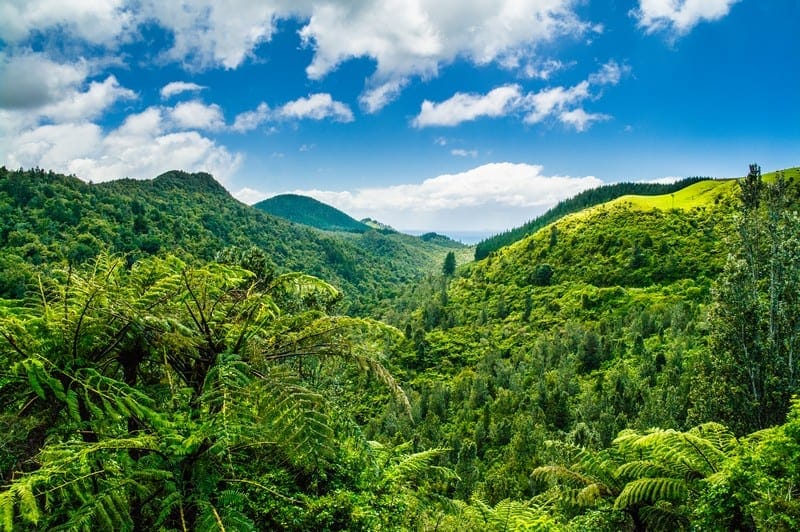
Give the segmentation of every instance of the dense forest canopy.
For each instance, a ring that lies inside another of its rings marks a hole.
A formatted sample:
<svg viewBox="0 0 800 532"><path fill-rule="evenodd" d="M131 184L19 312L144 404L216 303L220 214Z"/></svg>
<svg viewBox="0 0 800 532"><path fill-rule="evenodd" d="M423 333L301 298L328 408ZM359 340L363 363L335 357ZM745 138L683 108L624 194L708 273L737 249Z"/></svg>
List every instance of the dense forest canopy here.
<svg viewBox="0 0 800 532"><path fill-rule="evenodd" d="M0 280L0 297L18 297L35 284L31 266L44 266L64 262L78 265L94 257L102 250L124 254L129 262L148 256L171 253L189 261L210 261L226 247L259 247L280 272L301 270L327 280L342 290L345 310L352 314L366 315L380 307L380 300L393 296L398 286L417 279L422 274L438 270L445 252L459 244L371 230L346 238L291 223L238 202L209 174L172 171L147 181L127 179L90 185L78 179L40 170L12 171L2 168L0 175L0 265L12 274Z"/></svg>
<svg viewBox="0 0 800 532"><path fill-rule="evenodd" d="M800 414L797 359L800 337L800 168L764 175L754 164L740 181L693 181L648 197L643 190L605 189L560 204L561 211L516 233L512 242L466 264L468 249L438 236L320 231L291 224L234 201L210 175L172 172L150 181L123 180L95 185L46 171L0 171L0 465L0 522L3 529L236 530L795 530L800 528Z"/></svg>

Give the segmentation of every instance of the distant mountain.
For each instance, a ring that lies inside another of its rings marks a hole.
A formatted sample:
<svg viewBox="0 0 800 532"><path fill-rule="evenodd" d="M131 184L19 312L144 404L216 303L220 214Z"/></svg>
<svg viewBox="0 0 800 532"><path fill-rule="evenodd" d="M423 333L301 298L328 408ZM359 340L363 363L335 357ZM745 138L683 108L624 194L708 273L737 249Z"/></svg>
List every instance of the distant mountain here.
<svg viewBox="0 0 800 532"><path fill-rule="evenodd" d="M144 255L174 254L189 262L214 260L220 251L234 246L239 249L258 247L278 271L301 271L324 279L343 290L346 312L362 315L381 307L380 302L395 295L401 285L411 282L428 273L438 271L452 244L395 233L389 234L364 228L357 233L347 232L329 233L303 225L298 225L236 201L210 174L171 171L150 180L123 179L95 184L88 184L76 178L42 170L14 171L0 169L0 297L21 297L35 287L38 273L53 263L79 264L90 260L104 249L123 254L132 262ZM309 198L294 201L300 211L340 212ZM349 224L329 222L328 226L357 228L362 224L340 213Z"/></svg>
<svg viewBox="0 0 800 532"><path fill-rule="evenodd" d="M340 231L358 233L363 233L369 230L369 226L356 220L345 213L331 206L310 197L293 194L283 194L266 199L252 206L279 218L327 231Z"/></svg>

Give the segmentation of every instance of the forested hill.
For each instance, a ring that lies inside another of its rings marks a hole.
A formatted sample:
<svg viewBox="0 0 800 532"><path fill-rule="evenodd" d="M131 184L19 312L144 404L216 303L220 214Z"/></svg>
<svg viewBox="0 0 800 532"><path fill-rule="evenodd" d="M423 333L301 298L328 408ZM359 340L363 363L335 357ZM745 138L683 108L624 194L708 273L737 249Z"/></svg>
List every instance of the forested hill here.
<svg viewBox="0 0 800 532"><path fill-rule="evenodd" d="M35 277L32 268L67 262L76 265L86 262L104 249L125 254L130 262L144 256L172 253L190 260L212 260L223 249L234 246L241 250L256 245L278 271L302 271L327 280L343 291L350 312L362 314L382 299L395 293L400 285L439 268L450 247L407 235L388 235L375 231L340 238L308 227L296 225L238 202L209 174L172 171L150 180L125 179L90 185L78 179L40 170L10 171L3 168L0 172L0 262L4 274L0 280L0 297L21 296Z"/></svg>
<svg viewBox="0 0 800 532"><path fill-rule="evenodd" d="M345 213L331 206L309 197L295 194L282 194L264 200L253 205L256 208L268 213L296 223L310 226L327 231L342 231L358 233L363 233L370 230L369 226L356 220Z"/></svg>
<svg viewBox="0 0 800 532"><path fill-rule="evenodd" d="M658 195L669 194L706 178L690 177L671 184L636 183L627 182L605 185L579 193L575 196L560 202L540 216L520 226L483 240L476 245L475 254L475 259L479 260L489 255L490 253L530 235L567 214L578 212L586 208L613 200L624 195Z"/></svg>
<svg viewBox="0 0 800 532"><path fill-rule="evenodd" d="M405 362L418 399L414 413L421 422L402 433L423 448L451 448L444 463L460 475L449 487L456 499L479 502L484 511L519 516L519 523L555 530L574 530L795 529L800 515L796 494L772 495L800 479L795 467L790 474L778 464L800 457L800 432L781 440L800 423L800 406L790 398L800 391L796 353L800 346L800 219L800 168L763 176L755 165L746 179L702 182L659 196L624 196L560 218L551 225L458 270L456 275L428 288L404 329L414 352ZM391 434L395 427L389 417L373 423L376 431Z"/></svg>

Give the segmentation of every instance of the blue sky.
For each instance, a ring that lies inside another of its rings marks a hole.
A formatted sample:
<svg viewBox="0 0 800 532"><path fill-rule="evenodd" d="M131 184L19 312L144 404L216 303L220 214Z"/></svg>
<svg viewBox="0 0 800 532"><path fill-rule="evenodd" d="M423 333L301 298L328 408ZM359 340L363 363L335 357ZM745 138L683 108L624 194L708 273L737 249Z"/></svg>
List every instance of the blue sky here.
<svg viewBox="0 0 800 532"><path fill-rule="evenodd" d="M385 0L281 0L216 2L209 0L4 0L0 6L0 162L11 168L41 166L96 182L123 177L151 178L172 168L211 172L234 195L248 204L279 192L304 192L358 217L373 217L403 230L487 233L515 226L585 188L625 180L647 181L697 175L723 177L742 175L751 161L768 170L800 165L800 45L796 33L800 12L799 0Z"/></svg>

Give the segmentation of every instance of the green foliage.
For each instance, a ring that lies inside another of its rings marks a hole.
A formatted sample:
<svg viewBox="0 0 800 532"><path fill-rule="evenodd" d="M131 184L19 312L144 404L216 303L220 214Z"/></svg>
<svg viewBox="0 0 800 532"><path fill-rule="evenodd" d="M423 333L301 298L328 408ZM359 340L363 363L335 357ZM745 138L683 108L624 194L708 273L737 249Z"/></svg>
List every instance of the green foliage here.
<svg viewBox="0 0 800 532"><path fill-rule="evenodd" d="M694 511L694 519L700 529L774 530L796 530L800 524L800 499L798 492L800 479L800 403L795 399L787 421L784 425L757 432L744 439L730 459L726 461L717 473L707 478Z"/></svg>
<svg viewBox="0 0 800 532"><path fill-rule="evenodd" d="M51 267L66 262L77 266L93 259L104 249L125 255L129 264L145 256L172 254L191 264L211 260L227 249L247 250L257 247L275 273L299 271L328 280L346 294L340 309L354 315L368 315L371 311L383 309L382 300L395 296L401 286L439 268L447 251L466 253L467 248L450 240L418 238L393 232L325 233L311 227L296 225L238 202L208 174L171 171L151 180L126 179L88 185L77 178L37 170L3 171L0 176L0 265L7 274L0 279L0 297L20 298L35 288L36 268L45 276L52 276ZM230 262L231 258L223 255L222 260Z"/></svg>
<svg viewBox="0 0 800 532"><path fill-rule="evenodd" d="M450 251L445 257L442 268L442 271L445 276L450 276L454 275L456 267L456 260L454 252Z"/></svg>
<svg viewBox="0 0 800 532"><path fill-rule="evenodd" d="M736 222L736 231L729 240L730 253L724 270L715 284L714 299L710 314L710 346L707 354L700 364L701 376L695 389L695 416L699 419L718 419L730 425L737 433L742 434L782 423L788 410L791 395L800 391L798 380L797 354L800 349L800 315L797 311L800 300L800 219L792 206L788 182L780 171L771 183L763 183L758 165L751 165L749 175L740 183L742 211Z"/></svg>
<svg viewBox="0 0 800 532"><path fill-rule="evenodd" d="M373 353L390 344L397 331L368 320L329 316L309 302L312 292L337 293L329 284L299 273L277 276L270 284L241 268L214 263L191 269L176 258L142 260L127 269L122 259L101 253L89 268L65 271L43 286L39 303L2 305L0 317L0 360L8 370L0 384L7 405L33 416L37 422L8 442L24 454L2 462L4 485L0 498L6 530L28 523L45 528L82 529L98 525L106 528L259 529L257 514L247 515L247 499L238 491L242 484L258 482L264 471L285 468L316 482L325 477L340 457L342 443L333 428L339 421L322 394L312 390L290 362L304 359L321 361L336 356L387 383L401 401L406 395ZM275 301L301 301L298 314L284 314ZM302 483L293 489L314 491Z"/></svg>
<svg viewBox="0 0 800 532"><path fill-rule="evenodd" d="M337 209L310 197L292 194L284 194L269 198L253 205L253 207L268 213L296 223L310 226L327 231L342 231L358 233L363 233L370 230L369 226L352 218L343 212Z"/></svg>
<svg viewBox="0 0 800 532"><path fill-rule="evenodd" d="M475 260L480 260L503 247L510 245L534 233L568 214L575 213L625 195L635 194L642 195L658 195L669 194L704 179L693 176L668 185L641 183L618 183L610 185L605 185L582 192L571 198L563 200L540 216L517 228L512 229L484 240L478 243L475 250ZM555 240L556 233L552 232L551 236Z"/></svg>

